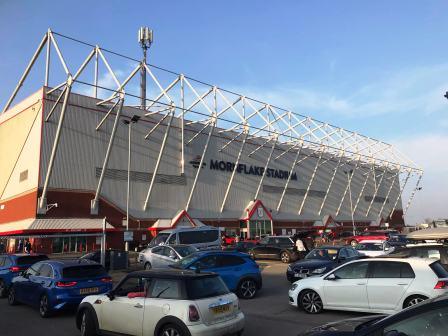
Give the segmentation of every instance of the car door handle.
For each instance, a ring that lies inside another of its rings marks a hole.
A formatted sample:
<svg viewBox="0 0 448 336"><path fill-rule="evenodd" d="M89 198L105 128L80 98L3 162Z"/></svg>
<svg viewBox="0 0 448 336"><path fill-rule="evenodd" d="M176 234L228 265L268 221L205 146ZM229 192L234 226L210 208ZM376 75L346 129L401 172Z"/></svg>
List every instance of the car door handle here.
<svg viewBox="0 0 448 336"><path fill-rule="evenodd" d="M366 283L357 283L357 285L366 285Z"/></svg>
<svg viewBox="0 0 448 336"><path fill-rule="evenodd" d="M136 308L144 308L142 307L144 306L139 303L138 303L133 306Z"/></svg>
<svg viewBox="0 0 448 336"><path fill-rule="evenodd" d="M397 285L403 286L408 285L407 283L398 283Z"/></svg>

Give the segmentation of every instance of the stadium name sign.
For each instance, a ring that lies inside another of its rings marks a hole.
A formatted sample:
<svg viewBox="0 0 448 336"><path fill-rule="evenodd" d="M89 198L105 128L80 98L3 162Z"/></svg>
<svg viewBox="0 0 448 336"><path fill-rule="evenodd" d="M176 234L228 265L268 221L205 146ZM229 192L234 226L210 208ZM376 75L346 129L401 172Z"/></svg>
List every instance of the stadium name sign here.
<svg viewBox="0 0 448 336"><path fill-rule="evenodd" d="M236 168L236 172L242 174L253 175L258 176L262 176L266 168L263 167L248 165L240 163ZM215 160L211 159L210 162L210 169L215 170L231 172L235 169L236 164L234 162L222 161ZM289 176L289 172L287 171L277 169L267 168L266 171L266 177L274 178L283 179L287 180ZM297 175L294 171L291 175L291 180L297 180Z"/></svg>

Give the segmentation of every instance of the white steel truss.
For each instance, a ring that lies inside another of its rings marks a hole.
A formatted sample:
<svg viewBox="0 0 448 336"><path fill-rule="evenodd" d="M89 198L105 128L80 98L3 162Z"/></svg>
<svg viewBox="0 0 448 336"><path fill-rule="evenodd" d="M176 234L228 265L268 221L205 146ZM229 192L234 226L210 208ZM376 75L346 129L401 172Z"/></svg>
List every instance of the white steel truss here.
<svg viewBox="0 0 448 336"><path fill-rule="evenodd" d="M164 141L168 135L173 118L179 118L181 131L180 174L184 174L185 156L185 147L202 135L206 136L206 141L199 166L185 208L190 208L212 133L230 132L232 138L219 150L223 150L244 133L244 140L238 155L237 163L242 155L245 142L253 139L259 147L245 155L250 156L262 148L272 146L267 163L278 160L288 154L294 158L293 168L309 156L299 160L300 152L303 148L312 153L318 160L314 170L308 181L305 194L300 204L299 213L301 213L312 184L318 169L324 162L337 158L337 164L332 174L319 210L320 216L337 173L341 166L355 162L353 173L349 178L336 215L338 215L354 174L361 167L370 167L375 185L375 193L365 216L368 216L386 174L393 167L394 176L388 190L386 200L393 188L396 180L400 181L400 175L408 176L399 191L399 197L393 202L392 215L411 174L419 177L417 183L405 207L406 212L420 184L423 170L389 144L312 118L301 114L196 80L190 77L133 59L49 30L45 34L3 110L8 110L43 50L46 50L45 70L43 84L48 87L52 78L61 78L53 75L50 56L53 49L62 67L64 81L46 90L46 94L60 89L56 102L44 121L49 121L63 100L56 133L45 179L42 196L39 202L39 211L44 212L47 192L70 94L77 91L75 87L92 88L92 95L101 99L96 105L108 105L109 111L96 127L97 131L116 109L114 124L119 120L122 107L139 96L125 91L134 77L143 69L149 77L148 84L153 88L148 92L145 116L159 115L158 123L147 132L146 139L159 127L166 126ZM70 63L66 61L59 43L62 38L68 43L83 44L89 48L86 59L73 76L70 71ZM102 183L115 133L113 128L103 163L103 168L92 204L92 212L96 208L101 192ZM128 75L114 71L108 58L110 54L135 63ZM158 167L165 148L162 142L159 156L143 207L146 210L150 209L150 197ZM105 87L100 85L100 62L105 68L105 73L110 77L114 87ZM80 79L90 61L94 63L93 82L87 82ZM371 173L368 172L352 213L356 210L361 196ZM221 212L223 211L233 179L233 175L221 204ZM289 182L289 177L277 206L278 211L286 194ZM185 128L195 133L189 140L185 139ZM254 198L259 195L264 177L263 173ZM377 182L377 173L382 171L381 178ZM380 208L380 215L385 207L385 202ZM275 157L273 154L275 150L280 151ZM192 126L199 123L198 128Z"/></svg>

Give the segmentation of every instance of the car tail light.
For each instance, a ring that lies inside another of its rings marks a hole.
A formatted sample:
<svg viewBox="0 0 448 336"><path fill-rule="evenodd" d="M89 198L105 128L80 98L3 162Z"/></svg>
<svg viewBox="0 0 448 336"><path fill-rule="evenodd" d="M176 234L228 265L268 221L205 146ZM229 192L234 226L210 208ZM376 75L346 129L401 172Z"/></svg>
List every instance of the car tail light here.
<svg viewBox="0 0 448 336"><path fill-rule="evenodd" d="M57 283L56 281L56 286L59 287L63 288L72 287L76 285L78 283L74 281L68 282L58 281Z"/></svg>
<svg viewBox="0 0 448 336"><path fill-rule="evenodd" d="M10 267L10 272L19 272L21 270L20 267L16 266Z"/></svg>
<svg viewBox="0 0 448 336"><path fill-rule="evenodd" d="M110 283L112 282L112 278L110 277L104 277L106 278L102 278L101 281L102 282L106 283Z"/></svg>
<svg viewBox="0 0 448 336"><path fill-rule="evenodd" d="M446 281L438 281L434 288L435 289L443 289L447 288L448 284L448 282Z"/></svg>
<svg viewBox="0 0 448 336"><path fill-rule="evenodd" d="M200 317L197 309L194 305L190 305L189 308L189 320L190 322L194 322L199 321Z"/></svg>

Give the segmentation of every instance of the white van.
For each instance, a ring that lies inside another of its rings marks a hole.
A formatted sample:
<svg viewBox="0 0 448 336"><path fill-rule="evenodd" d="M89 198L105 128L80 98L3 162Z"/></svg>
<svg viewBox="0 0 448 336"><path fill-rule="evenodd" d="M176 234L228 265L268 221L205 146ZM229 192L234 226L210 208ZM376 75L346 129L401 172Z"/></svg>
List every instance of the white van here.
<svg viewBox="0 0 448 336"><path fill-rule="evenodd" d="M219 228L208 226L200 226L202 227L182 228L170 229L162 231L150 242L148 246L149 248L160 245L173 245L184 244L193 246L199 250L215 249L219 249L221 245L221 237Z"/></svg>

